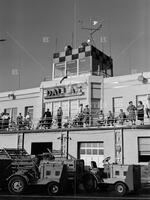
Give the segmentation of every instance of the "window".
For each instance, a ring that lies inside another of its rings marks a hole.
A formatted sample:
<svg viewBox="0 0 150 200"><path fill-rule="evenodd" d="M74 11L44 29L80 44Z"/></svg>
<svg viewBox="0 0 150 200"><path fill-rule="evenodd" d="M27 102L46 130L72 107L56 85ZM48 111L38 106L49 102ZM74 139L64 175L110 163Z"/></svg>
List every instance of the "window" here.
<svg viewBox="0 0 150 200"><path fill-rule="evenodd" d="M118 115L120 111L120 109L123 109L123 98L121 97L114 97L113 100L113 110L112 110L116 117L117 115L118 117Z"/></svg>
<svg viewBox="0 0 150 200"><path fill-rule="evenodd" d="M62 101L61 105L63 113L63 118L67 118L69 114L69 107L68 106L69 102L67 101Z"/></svg>
<svg viewBox="0 0 150 200"><path fill-rule="evenodd" d="M90 57L84 57L86 58L79 59L79 74L84 74L82 73L90 72Z"/></svg>
<svg viewBox="0 0 150 200"><path fill-rule="evenodd" d="M60 171L55 171L55 176L59 176L60 175Z"/></svg>
<svg viewBox="0 0 150 200"><path fill-rule="evenodd" d="M150 137L140 137L142 138L138 138L138 148L139 162L149 162L150 160Z"/></svg>
<svg viewBox="0 0 150 200"><path fill-rule="evenodd" d="M91 98L92 98L96 99L94 98L99 99L101 98L101 84L99 83L92 83L91 86Z"/></svg>
<svg viewBox="0 0 150 200"><path fill-rule="evenodd" d="M32 121L33 119L33 110L34 110L33 106L28 106L26 107L25 108L25 117L29 111L31 119Z"/></svg>
<svg viewBox="0 0 150 200"><path fill-rule="evenodd" d="M54 76L55 78L64 77L65 75L65 62L61 63L58 63L54 65Z"/></svg>
<svg viewBox="0 0 150 200"><path fill-rule="evenodd" d="M16 122L17 116L17 108L16 107L14 108L7 108L3 110L6 110L6 113L9 113L10 119L15 122Z"/></svg>
<svg viewBox="0 0 150 200"><path fill-rule="evenodd" d="M77 110L78 106L77 102L78 104L77 100L71 100L70 103L70 116L71 118L75 117L76 113L77 115L78 109Z"/></svg>
<svg viewBox="0 0 150 200"><path fill-rule="evenodd" d="M51 171L46 171L46 175L49 176L51 175Z"/></svg>
<svg viewBox="0 0 150 200"><path fill-rule="evenodd" d="M47 152L48 152L48 148L51 152L52 150L52 142L34 142L32 143L31 144L31 155L36 155L41 154Z"/></svg>
<svg viewBox="0 0 150 200"><path fill-rule="evenodd" d="M146 106L148 103L148 94L143 94L145 95L137 95L136 98L136 103L137 105L138 101L142 101L143 104L146 108Z"/></svg>
<svg viewBox="0 0 150 200"><path fill-rule="evenodd" d="M80 142L78 143L79 151L78 157L84 160L85 164L86 165L90 165L90 164L92 160L96 161L99 166L102 165L102 162L104 158L104 142L102 141L98 142Z"/></svg>
<svg viewBox="0 0 150 200"><path fill-rule="evenodd" d="M96 114L99 109L100 111L100 107L101 93L101 84L99 83L92 83L91 86L91 112L93 119L92 118L92 123L96 123L95 122L94 118L97 118Z"/></svg>
<svg viewBox="0 0 150 200"><path fill-rule="evenodd" d="M67 74L68 76L77 75L77 60L71 60L73 61L68 61L66 64L66 68Z"/></svg>

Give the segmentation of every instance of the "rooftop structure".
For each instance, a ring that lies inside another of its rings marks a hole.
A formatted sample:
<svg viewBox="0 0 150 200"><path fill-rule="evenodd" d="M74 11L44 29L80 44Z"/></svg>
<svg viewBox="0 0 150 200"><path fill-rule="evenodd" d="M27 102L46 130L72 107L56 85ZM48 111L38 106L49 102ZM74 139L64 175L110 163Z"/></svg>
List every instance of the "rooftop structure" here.
<svg viewBox="0 0 150 200"><path fill-rule="evenodd" d="M99 76L108 77L113 76L113 63L112 58L108 56L99 50L95 47L86 43L82 43L80 47L76 49L72 49L72 47L70 46L66 46L65 50L62 52L53 54L53 71L52 80L66 76L78 76L82 74L87 74Z"/></svg>

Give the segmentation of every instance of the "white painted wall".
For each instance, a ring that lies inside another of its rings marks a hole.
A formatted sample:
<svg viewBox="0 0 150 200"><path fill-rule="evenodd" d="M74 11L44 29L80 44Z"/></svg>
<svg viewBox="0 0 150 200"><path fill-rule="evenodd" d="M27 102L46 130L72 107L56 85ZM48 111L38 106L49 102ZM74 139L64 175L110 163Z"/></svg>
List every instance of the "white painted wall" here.
<svg viewBox="0 0 150 200"><path fill-rule="evenodd" d="M6 134L0 134L0 148L17 148L17 143L18 139L17 134L8 134L4 133Z"/></svg>
<svg viewBox="0 0 150 200"><path fill-rule="evenodd" d="M138 137L150 137L150 130L146 129L127 129L125 130L124 128L124 160L125 164L138 164Z"/></svg>
<svg viewBox="0 0 150 200"><path fill-rule="evenodd" d="M33 120L34 124L36 124L41 116L42 110L42 97L40 92L40 88L30 88L32 89L18 90L12 92L15 94L16 98L13 100L8 97L8 94L12 93L10 91L6 92L0 93L0 112L1 114L4 110L4 108L12 108L17 107L17 114L22 113L23 117L24 115L26 105L27 106L33 106L34 108L33 116Z"/></svg>
<svg viewBox="0 0 150 200"><path fill-rule="evenodd" d="M143 72L143 76L148 79L148 83L145 84L138 80L138 78L141 74L135 74L122 76L106 78L104 80L104 112L106 113L110 110L112 110L112 98L115 97L123 97L123 108L125 112L130 101L133 101L134 105L136 104L136 95L140 95L149 94L150 92L150 72L145 72L144 74Z"/></svg>

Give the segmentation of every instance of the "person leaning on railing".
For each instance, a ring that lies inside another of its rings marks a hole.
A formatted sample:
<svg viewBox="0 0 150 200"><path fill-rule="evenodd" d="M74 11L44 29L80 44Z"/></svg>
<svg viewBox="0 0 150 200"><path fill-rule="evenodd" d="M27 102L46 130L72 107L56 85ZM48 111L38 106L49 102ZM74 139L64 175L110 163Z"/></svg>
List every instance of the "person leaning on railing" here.
<svg viewBox="0 0 150 200"><path fill-rule="evenodd" d="M83 111L83 123L86 125L84 126L89 126L90 112L89 106L87 105L86 105Z"/></svg>
<svg viewBox="0 0 150 200"><path fill-rule="evenodd" d="M9 119L10 121L9 113L4 112L2 115L2 128L4 129L8 129L9 127Z"/></svg>
<svg viewBox="0 0 150 200"><path fill-rule="evenodd" d="M61 107L59 107L57 111L57 122L58 128L62 128L62 120L63 112Z"/></svg>
<svg viewBox="0 0 150 200"><path fill-rule="evenodd" d="M49 110L48 108L46 112L44 112L43 119L45 127L47 127L49 129L51 127L52 123L52 115L50 111Z"/></svg>
<svg viewBox="0 0 150 200"><path fill-rule="evenodd" d="M17 117L17 124L19 131L20 129L23 125L23 117L21 113L19 113L19 115Z"/></svg>
<svg viewBox="0 0 150 200"><path fill-rule="evenodd" d="M123 125L127 118L127 117L124 111L122 110L124 109L120 109L120 112L117 118L117 119L119 123L119 124Z"/></svg>
<svg viewBox="0 0 150 200"><path fill-rule="evenodd" d="M106 117L106 125L110 126L111 124L113 126L115 121L114 114L110 111L108 111L108 113Z"/></svg>
<svg viewBox="0 0 150 200"><path fill-rule="evenodd" d="M97 120L97 124L101 126L105 124L105 120L103 110L99 110L101 111L98 111L96 115L97 115L98 119Z"/></svg>

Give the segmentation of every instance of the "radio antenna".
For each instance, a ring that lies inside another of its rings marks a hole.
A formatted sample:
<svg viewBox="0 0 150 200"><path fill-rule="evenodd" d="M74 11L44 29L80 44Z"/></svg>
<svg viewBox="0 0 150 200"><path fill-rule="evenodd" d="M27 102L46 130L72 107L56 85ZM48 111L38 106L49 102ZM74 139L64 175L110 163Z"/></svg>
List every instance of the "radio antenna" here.
<svg viewBox="0 0 150 200"><path fill-rule="evenodd" d="M79 21L79 22L81 25L81 29L89 31L89 38L87 42L89 43L90 42L95 46L96 46L95 42L93 38L93 36L98 30L99 32L102 27L102 22L99 22L95 20L90 19L90 26L88 27L84 27L83 25L83 21ZM94 26L98 25L97 26L97 27Z"/></svg>

